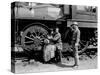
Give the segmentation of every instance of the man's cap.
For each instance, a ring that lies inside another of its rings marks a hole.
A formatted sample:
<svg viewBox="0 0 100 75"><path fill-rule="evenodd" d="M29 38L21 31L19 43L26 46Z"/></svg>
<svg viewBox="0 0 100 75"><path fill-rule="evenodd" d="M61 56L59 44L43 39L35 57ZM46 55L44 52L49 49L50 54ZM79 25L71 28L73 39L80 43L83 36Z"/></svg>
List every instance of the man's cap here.
<svg viewBox="0 0 100 75"><path fill-rule="evenodd" d="M78 26L78 22L73 22L71 25L71 26L76 25Z"/></svg>

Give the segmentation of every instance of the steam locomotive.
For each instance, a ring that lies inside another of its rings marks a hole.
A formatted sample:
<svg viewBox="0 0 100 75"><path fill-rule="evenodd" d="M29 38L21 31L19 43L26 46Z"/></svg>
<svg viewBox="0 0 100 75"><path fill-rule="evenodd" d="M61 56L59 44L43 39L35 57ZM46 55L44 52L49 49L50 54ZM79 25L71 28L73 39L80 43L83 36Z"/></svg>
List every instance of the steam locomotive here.
<svg viewBox="0 0 100 75"><path fill-rule="evenodd" d="M97 31L97 7L89 6L82 6L72 5L54 4L45 4L41 3L25 2L13 2L11 5L11 40L12 52L18 52L20 51L15 51L15 47L17 46L21 46L22 49L29 52L32 51L35 53L35 52L43 50L42 49L42 44L43 46L41 39L46 38L47 34L50 33L50 30L56 28L54 27L58 27L62 36L62 41L65 42L70 42L70 35L69 26L73 21L77 21L79 23L79 27L81 31L81 43L79 44L83 45L79 49L83 51L86 50L89 44L89 42L92 38L96 40L94 42L92 39L92 44L95 43L93 44L97 45L97 41L96 39L97 37L95 32Z"/></svg>

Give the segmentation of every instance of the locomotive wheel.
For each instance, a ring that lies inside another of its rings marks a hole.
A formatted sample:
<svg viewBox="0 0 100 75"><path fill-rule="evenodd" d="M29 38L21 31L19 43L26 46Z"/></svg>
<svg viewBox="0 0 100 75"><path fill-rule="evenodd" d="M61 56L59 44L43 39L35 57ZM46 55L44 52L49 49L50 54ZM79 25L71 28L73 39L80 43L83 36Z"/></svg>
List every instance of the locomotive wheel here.
<svg viewBox="0 0 100 75"><path fill-rule="evenodd" d="M36 50L41 50L42 48L43 43L43 39L45 39L47 34L48 34L48 33L47 29L43 27L38 25L33 25L35 26L31 26L26 29L23 33L21 38L21 42L22 46L24 49L29 51Z"/></svg>
<svg viewBox="0 0 100 75"><path fill-rule="evenodd" d="M80 41L79 44L79 54L80 54L86 51L86 50L89 45L89 41Z"/></svg>

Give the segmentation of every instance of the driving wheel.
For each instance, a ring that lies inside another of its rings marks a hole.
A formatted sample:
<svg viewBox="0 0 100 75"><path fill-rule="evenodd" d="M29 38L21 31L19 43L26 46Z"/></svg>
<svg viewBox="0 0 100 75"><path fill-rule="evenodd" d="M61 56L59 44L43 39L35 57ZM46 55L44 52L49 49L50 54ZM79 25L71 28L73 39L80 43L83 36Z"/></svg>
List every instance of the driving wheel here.
<svg viewBox="0 0 100 75"><path fill-rule="evenodd" d="M38 25L34 25L29 27L24 31L23 31L21 39L21 42L23 49L30 51L35 50L33 51L37 50L41 50L42 48L43 43L43 39L45 39L48 33L47 29L46 29L43 27Z"/></svg>

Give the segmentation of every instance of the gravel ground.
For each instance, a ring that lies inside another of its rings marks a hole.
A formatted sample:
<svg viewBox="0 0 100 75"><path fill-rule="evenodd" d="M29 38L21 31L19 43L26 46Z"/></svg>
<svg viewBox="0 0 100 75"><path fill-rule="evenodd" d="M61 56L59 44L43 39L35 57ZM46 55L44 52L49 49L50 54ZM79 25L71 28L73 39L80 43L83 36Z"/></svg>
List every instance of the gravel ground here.
<svg viewBox="0 0 100 75"><path fill-rule="evenodd" d="M74 64L73 58L69 58L71 59L68 61L64 58L63 59L62 64L53 64L55 63L49 64L44 64L37 61L31 60L30 64L27 63L29 62L23 62L22 64L21 60L18 60L15 65L15 72L18 73L27 73L31 72L29 73L36 72L41 72L56 71L63 71L67 70L65 71L72 70L77 70L92 69L96 69L97 67L97 57L93 59L91 59L87 57L86 57L82 59L80 59L80 61L79 66L76 68L71 66Z"/></svg>
<svg viewBox="0 0 100 75"><path fill-rule="evenodd" d="M22 62L21 60L17 60L15 64L15 72L18 73L27 73L31 72L29 73L34 72L41 72L56 71L64 71L73 70L77 70L92 69L96 69L97 67L97 55L96 57L91 59L92 58L90 58L86 55L80 55L80 62L78 67L76 68L71 66L74 64L74 61L72 57L69 57L69 60L65 58L62 59L62 64L58 64L52 63L44 64L38 61L32 60L31 60L29 65L28 62ZM68 50L68 45L66 44L62 45L65 47L63 48L65 51ZM23 50L21 49L23 48L19 49L18 48L21 48L19 47L16 49L17 51L17 49L19 50Z"/></svg>

